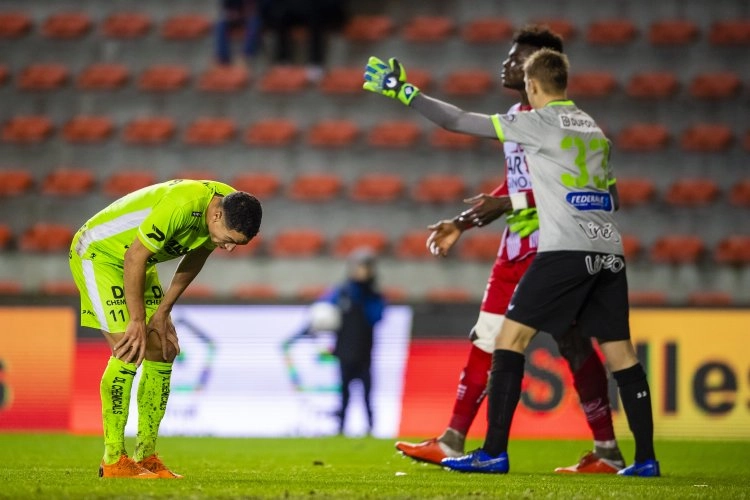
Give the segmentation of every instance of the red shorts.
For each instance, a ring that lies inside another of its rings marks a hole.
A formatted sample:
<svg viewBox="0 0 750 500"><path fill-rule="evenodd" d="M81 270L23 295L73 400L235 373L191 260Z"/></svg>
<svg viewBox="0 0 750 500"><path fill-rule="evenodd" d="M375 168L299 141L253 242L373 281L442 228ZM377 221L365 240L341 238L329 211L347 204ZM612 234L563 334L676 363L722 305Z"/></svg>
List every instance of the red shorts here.
<svg viewBox="0 0 750 500"><path fill-rule="evenodd" d="M536 255L535 253L531 253L522 259L513 261L507 260L499 254L493 266L487 284L481 305L480 310L486 312L495 314L504 315L508 305L519 281L530 265Z"/></svg>

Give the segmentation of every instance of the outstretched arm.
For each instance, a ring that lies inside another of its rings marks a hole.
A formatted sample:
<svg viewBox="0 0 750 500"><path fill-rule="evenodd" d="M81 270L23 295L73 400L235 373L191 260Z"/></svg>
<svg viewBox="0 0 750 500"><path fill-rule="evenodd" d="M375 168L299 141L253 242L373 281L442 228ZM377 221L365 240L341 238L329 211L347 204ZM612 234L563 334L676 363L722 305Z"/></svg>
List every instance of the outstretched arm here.
<svg viewBox="0 0 750 500"><path fill-rule="evenodd" d="M497 135L493 126L490 115L468 112L454 105L426 95L422 92L413 99L411 106L432 122L448 130L486 138L497 139Z"/></svg>

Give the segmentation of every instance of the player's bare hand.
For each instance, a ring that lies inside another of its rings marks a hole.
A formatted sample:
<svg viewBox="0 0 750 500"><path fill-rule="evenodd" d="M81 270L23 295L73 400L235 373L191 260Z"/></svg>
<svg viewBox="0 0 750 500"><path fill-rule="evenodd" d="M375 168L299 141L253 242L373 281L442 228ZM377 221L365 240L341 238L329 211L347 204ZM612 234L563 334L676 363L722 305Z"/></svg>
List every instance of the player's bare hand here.
<svg viewBox="0 0 750 500"><path fill-rule="evenodd" d="M171 361L180 353L180 349L176 331L170 315L156 313L151 319L148 324L148 334L152 332L157 335L162 352L162 358L166 361Z"/></svg>
<svg viewBox="0 0 750 500"><path fill-rule="evenodd" d="M475 226L480 227L487 225L512 209L511 201L509 196L495 196L484 194L479 194L465 200L463 202L474 205L469 209L461 213L461 217L469 221Z"/></svg>
<svg viewBox="0 0 750 500"><path fill-rule="evenodd" d="M138 367L145 357L147 340L145 321L130 321L123 336L115 345L113 349L113 353L115 357L127 363L135 363Z"/></svg>
<svg viewBox="0 0 750 500"><path fill-rule="evenodd" d="M460 237L462 232L452 220L442 220L427 227L432 231L425 244L432 255L445 257L456 242Z"/></svg>

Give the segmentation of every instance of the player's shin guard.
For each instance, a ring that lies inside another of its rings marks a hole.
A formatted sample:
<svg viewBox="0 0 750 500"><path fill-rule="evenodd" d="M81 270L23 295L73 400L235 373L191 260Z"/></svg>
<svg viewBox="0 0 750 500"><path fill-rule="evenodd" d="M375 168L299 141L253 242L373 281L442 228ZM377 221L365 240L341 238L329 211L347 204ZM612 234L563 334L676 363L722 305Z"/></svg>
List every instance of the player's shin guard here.
<svg viewBox="0 0 750 500"><path fill-rule="evenodd" d="M134 363L128 363L111 356L102 377L100 385L100 391L102 406L102 416L105 448L103 460L108 465L116 463L126 452L124 441L124 432L128 417L131 390L137 367Z"/></svg>
<svg viewBox="0 0 750 500"><path fill-rule="evenodd" d="M462 372L457 390L457 394L449 426L452 429L465 436L475 418L486 392L490 366L492 361L492 355L472 345L466 366Z"/></svg>
<svg viewBox="0 0 750 500"><path fill-rule="evenodd" d="M573 374L574 380L574 386L579 396L580 402L595 441L603 442L615 440L608 390L607 376L600 357L593 351Z"/></svg>
<svg viewBox="0 0 750 500"><path fill-rule="evenodd" d="M525 359L524 355L510 350L496 349L493 354L492 369L488 389L488 428L483 448L490 456L498 456L502 453L507 451L508 439L511 423L515 410L520 398Z"/></svg>
<svg viewBox="0 0 750 500"><path fill-rule="evenodd" d="M642 462L656 458L653 445L653 420L651 400L651 395L646 375L640 363L629 368L612 373L618 385L620 396L627 418L630 429L634 436L636 449L635 454L635 462Z"/></svg>
<svg viewBox="0 0 750 500"><path fill-rule="evenodd" d="M138 390L138 409L139 413L134 460L140 461L154 454L160 424L165 414L170 391L170 385L172 369L172 363L150 361L146 360L143 364L143 369Z"/></svg>

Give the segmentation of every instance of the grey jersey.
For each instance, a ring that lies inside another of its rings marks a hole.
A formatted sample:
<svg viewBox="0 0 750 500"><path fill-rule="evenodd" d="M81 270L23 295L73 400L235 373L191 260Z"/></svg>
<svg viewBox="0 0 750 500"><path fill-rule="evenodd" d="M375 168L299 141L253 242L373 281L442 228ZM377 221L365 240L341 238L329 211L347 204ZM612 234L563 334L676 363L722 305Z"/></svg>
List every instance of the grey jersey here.
<svg viewBox="0 0 750 500"><path fill-rule="evenodd" d="M614 178L609 165L610 142L593 119L574 105L573 101L555 101L541 109L524 113L491 116L499 140L520 143L526 152L526 161L532 177L534 196L538 210L540 225L539 251L589 251L623 255L623 249L620 232L614 217L614 204L608 188Z"/></svg>

